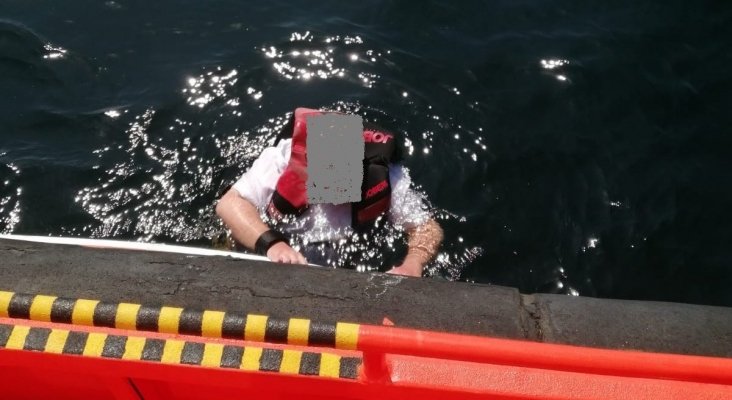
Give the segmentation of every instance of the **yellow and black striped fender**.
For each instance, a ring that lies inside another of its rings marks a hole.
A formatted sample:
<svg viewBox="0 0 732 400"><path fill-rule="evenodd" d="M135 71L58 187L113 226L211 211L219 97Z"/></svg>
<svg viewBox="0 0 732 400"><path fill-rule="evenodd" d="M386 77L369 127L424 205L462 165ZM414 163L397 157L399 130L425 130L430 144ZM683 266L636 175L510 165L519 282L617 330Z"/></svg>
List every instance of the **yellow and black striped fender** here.
<svg viewBox="0 0 732 400"><path fill-rule="evenodd" d="M307 351L259 346L249 346L200 340L196 341L174 338L147 337L143 335L123 334L116 330L96 331L58 328L55 324L38 325L9 323L15 320L0 321L0 348L68 355L138 361L191 365L213 368L222 368L337 378L356 379L362 361L361 357L350 357L328 352Z"/></svg>
<svg viewBox="0 0 732 400"><path fill-rule="evenodd" d="M28 319L37 321L163 333L193 335L214 338L241 339L251 341L306 346L321 346L347 350L357 349L360 324L338 322L334 324L316 322L301 318L280 319L258 314L241 314L218 311L161 306L155 306L127 303L113 303L96 300L68 298L44 295L37 295L0 291L0 317Z"/></svg>

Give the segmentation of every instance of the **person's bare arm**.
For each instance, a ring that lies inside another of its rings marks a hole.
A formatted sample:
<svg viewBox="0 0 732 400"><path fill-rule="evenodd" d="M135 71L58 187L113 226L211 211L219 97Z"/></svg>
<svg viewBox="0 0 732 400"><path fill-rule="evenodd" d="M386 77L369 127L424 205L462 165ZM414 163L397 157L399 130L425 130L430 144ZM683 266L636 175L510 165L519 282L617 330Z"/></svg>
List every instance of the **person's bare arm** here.
<svg viewBox="0 0 732 400"><path fill-rule="evenodd" d="M265 232L270 229L262 220L256 207L250 202L242 197L234 190L230 188L221 198L216 206L216 212L230 230L234 239L249 249L254 250L257 239ZM267 252L267 257L273 261L285 263L294 263L307 264L306 259L298 252L293 249L285 242L278 242L271 246Z"/></svg>
<svg viewBox="0 0 732 400"><path fill-rule="evenodd" d="M426 223L408 231L408 249L407 254L401 265L395 267L386 272L391 274L421 277L424 266L435 257L443 238L443 231L439 224L433 219L429 219Z"/></svg>

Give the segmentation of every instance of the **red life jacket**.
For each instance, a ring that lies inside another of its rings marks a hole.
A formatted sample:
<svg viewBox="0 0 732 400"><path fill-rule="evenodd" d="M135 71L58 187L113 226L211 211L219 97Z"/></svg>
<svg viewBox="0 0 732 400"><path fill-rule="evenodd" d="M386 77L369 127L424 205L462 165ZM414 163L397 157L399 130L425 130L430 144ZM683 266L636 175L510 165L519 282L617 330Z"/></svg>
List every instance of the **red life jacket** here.
<svg viewBox="0 0 732 400"><path fill-rule="evenodd" d="M389 163L396 158L396 139L394 134L373 126L365 126L363 133L365 144L363 164L364 168L361 201L351 204L352 214L352 226L358 229L370 227L378 217L389 209L391 196L391 183L389 179ZM276 189L267 208L267 213L278 221L286 215L300 216L308 207L308 199L306 186L307 178L307 152L306 148L307 136L307 115L324 114L321 111L297 107L290 122L286 124L277 140L292 138L291 153L289 163L277 182Z"/></svg>

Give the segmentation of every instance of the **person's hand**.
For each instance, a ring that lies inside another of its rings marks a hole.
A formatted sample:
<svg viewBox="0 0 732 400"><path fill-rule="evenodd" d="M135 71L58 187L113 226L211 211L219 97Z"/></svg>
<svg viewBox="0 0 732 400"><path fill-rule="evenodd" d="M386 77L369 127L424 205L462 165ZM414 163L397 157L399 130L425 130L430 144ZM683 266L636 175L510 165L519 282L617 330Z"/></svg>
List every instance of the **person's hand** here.
<svg viewBox="0 0 732 400"><path fill-rule="evenodd" d="M406 260L400 265L396 266L386 272L389 274L418 277L422 277L422 272L423 266L416 262L411 262Z"/></svg>
<svg viewBox="0 0 732 400"><path fill-rule="evenodd" d="M268 249L267 253L267 257L271 260L275 262L294 264L307 264L307 261L303 255L294 249L284 242L277 242Z"/></svg>

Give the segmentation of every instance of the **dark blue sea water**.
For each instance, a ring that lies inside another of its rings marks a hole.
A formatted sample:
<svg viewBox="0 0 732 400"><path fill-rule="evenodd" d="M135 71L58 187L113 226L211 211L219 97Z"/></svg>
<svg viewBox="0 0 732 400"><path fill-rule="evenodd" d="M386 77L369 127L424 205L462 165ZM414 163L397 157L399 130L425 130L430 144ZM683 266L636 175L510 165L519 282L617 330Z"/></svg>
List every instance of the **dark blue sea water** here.
<svg viewBox="0 0 732 400"><path fill-rule="evenodd" d="M360 2L310 1L54 1L0 0L0 232L128 239L207 246L223 229L211 211L217 192L245 170L296 106L327 107L360 113L406 135L406 165L431 202L447 236L440 259L429 269L429 276L513 286L525 291L631 299L663 300L732 306L732 133L732 3L725 1L364 1Z"/></svg>

